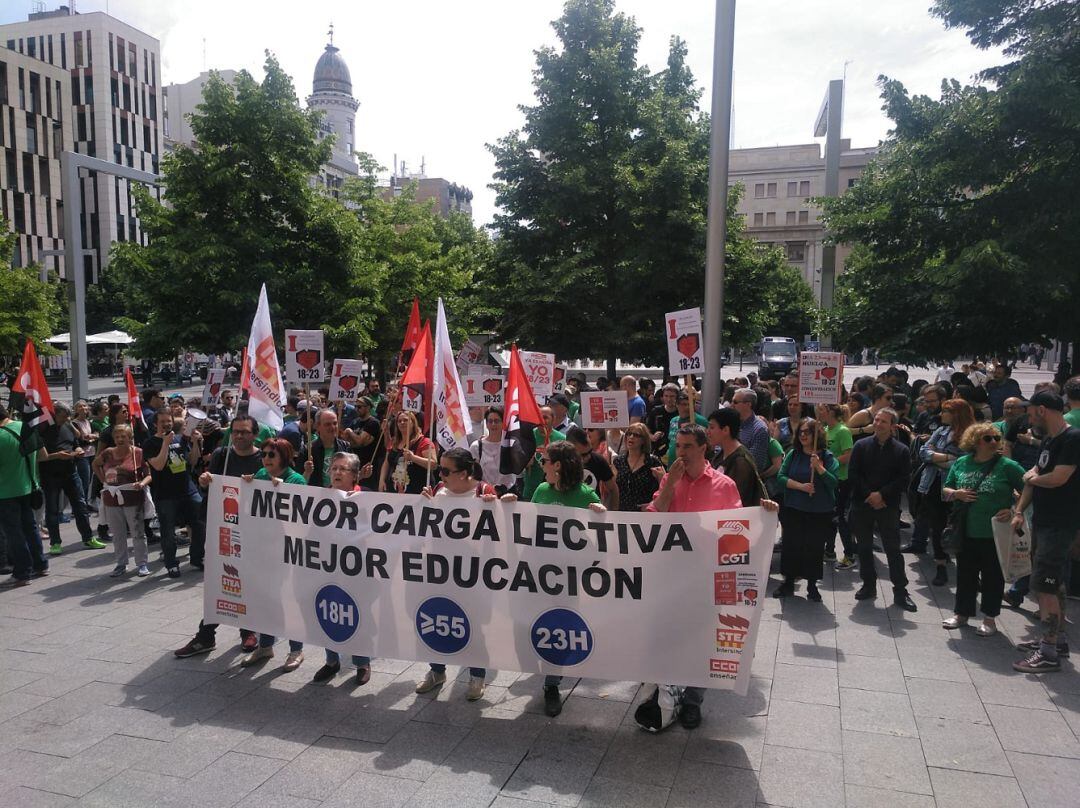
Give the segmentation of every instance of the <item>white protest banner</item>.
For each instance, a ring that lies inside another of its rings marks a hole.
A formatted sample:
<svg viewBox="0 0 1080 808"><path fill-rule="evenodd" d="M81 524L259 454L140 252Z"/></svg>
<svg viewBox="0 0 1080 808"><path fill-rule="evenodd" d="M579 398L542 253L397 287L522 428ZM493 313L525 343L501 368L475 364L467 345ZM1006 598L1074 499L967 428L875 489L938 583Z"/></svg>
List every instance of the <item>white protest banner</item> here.
<svg viewBox="0 0 1080 808"><path fill-rule="evenodd" d="M553 375L553 392L560 393L565 391L565 385L569 369L567 365L558 364L554 366Z"/></svg>
<svg viewBox="0 0 1080 808"><path fill-rule="evenodd" d="M666 333L668 352L668 363L670 372L677 375L700 371L704 363L702 329L700 308L694 308L665 314Z"/></svg>
<svg viewBox="0 0 1080 808"><path fill-rule="evenodd" d="M469 373L468 366L480 363L483 357L483 352L484 346L477 342L471 339L467 339L458 353L455 362L462 374Z"/></svg>
<svg viewBox="0 0 1080 808"><path fill-rule="evenodd" d="M602 679L674 683L747 692L777 522L775 514L752 508L695 513L597 512L562 507L456 499L450 504L420 496L366 493L351 496L336 490L216 477L210 487L204 605L205 622L245 628L350 654Z"/></svg>
<svg viewBox="0 0 1080 808"><path fill-rule="evenodd" d="M292 383L306 384L321 383L324 379L323 367L324 353L324 332L320 330L297 330L287 329L285 333L286 343L286 381Z"/></svg>
<svg viewBox="0 0 1080 808"><path fill-rule="evenodd" d="M502 405L505 380L502 376L494 374L473 374L464 376L462 380L465 390L465 398L468 407L482 407L494 405Z"/></svg>
<svg viewBox="0 0 1080 808"><path fill-rule="evenodd" d="M580 393L580 399L581 409L580 414L583 428L607 429L612 428L624 428L630 425L628 409L628 400L625 392L617 390L613 391L588 391Z"/></svg>
<svg viewBox="0 0 1080 808"><path fill-rule="evenodd" d="M800 353L798 370L799 386L798 400L804 404L840 404L840 389L843 377L844 354L836 352L804 352Z"/></svg>
<svg viewBox="0 0 1080 808"><path fill-rule="evenodd" d="M538 401L544 402L553 392L555 355L550 353L518 351L527 378L534 395Z"/></svg>
<svg viewBox="0 0 1080 808"><path fill-rule="evenodd" d="M355 402L363 386L361 379L364 364L362 360L348 359L334 359L329 390L329 398L333 401Z"/></svg>
<svg viewBox="0 0 1080 808"><path fill-rule="evenodd" d="M224 384L226 371L223 367L208 368L206 381L203 389L201 401L202 406L207 407L219 406L222 388Z"/></svg>

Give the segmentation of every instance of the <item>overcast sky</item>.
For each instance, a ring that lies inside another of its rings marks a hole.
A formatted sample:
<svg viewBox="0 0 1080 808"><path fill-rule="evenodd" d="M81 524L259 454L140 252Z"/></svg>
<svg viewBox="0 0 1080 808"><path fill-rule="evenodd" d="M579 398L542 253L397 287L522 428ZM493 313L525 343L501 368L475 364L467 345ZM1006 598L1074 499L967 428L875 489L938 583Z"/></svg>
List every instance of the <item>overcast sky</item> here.
<svg viewBox="0 0 1080 808"><path fill-rule="evenodd" d="M161 39L164 82L187 82L204 69L247 69L259 78L265 49L275 53L303 98L310 94L314 66L326 43L329 24L334 22L334 39L349 67L357 100L357 149L371 152L388 169L396 153L415 172L425 158L427 174L463 184L474 190L474 218L480 224L491 221L495 195L488 189L494 162L484 146L522 124L519 104L531 104L534 49L556 41L549 23L561 14L561 0L351 0L258 0L77 0L80 12L103 10ZM735 39L733 145L743 147L813 142L812 127L829 79L840 78L848 61L844 133L855 146L873 145L886 135L889 125L881 110L875 79L882 73L903 81L910 91L937 96L942 78L970 81L976 72L1000 60L999 55L974 49L960 31L948 31L926 12L931 0L743 0L738 5ZM688 41L690 67L705 90L704 109L710 105L714 8L713 0L619 0L618 9L633 16L643 31L638 59L655 69L663 68L671 35ZM0 0L0 23L24 19L31 0Z"/></svg>

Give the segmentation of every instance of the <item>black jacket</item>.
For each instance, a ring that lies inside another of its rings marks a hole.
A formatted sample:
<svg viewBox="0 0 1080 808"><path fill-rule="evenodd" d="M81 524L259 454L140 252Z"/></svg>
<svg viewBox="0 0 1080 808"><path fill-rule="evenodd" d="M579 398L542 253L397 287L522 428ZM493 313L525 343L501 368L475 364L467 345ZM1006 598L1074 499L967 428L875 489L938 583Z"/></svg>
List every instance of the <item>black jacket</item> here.
<svg viewBox="0 0 1080 808"><path fill-rule="evenodd" d="M908 448L893 437L882 445L875 436L855 442L849 462L848 475L851 486L852 503L860 504L873 492L879 492L889 507L899 507L901 493L907 488L910 471L910 454Z"/></svg>

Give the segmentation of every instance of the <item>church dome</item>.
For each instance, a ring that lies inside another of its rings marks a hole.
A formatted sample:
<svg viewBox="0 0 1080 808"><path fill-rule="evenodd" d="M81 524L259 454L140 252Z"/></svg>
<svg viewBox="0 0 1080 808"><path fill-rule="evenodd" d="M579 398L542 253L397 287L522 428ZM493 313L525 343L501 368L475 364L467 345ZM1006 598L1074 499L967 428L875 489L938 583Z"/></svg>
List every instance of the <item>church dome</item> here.
<svg viewBox="0 0 1080 808"><path fill-rule="evenodd" d="M352 96L351 76L348 68L338 49L332 45L327 45L325 50L319 59L315 68L313 84L313 93L328 92L342 93Z"/></svg>

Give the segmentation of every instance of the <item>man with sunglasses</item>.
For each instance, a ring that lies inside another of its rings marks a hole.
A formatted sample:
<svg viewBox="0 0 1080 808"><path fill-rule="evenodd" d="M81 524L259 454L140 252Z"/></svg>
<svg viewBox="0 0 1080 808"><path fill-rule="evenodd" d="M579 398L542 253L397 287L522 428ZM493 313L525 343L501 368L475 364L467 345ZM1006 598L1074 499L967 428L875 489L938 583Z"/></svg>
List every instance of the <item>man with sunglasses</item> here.
<svg viewBox="0 0 1080 808"><path fill-rule="evenodd" d="M619 493L614 481L614 472L606 459L592 450L587 433L581 427L574 425L566 431L566 439L573 444L581 460L583 468L583 482L595 491L604 505L610 510L619 510Z"/></svg>

